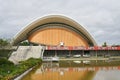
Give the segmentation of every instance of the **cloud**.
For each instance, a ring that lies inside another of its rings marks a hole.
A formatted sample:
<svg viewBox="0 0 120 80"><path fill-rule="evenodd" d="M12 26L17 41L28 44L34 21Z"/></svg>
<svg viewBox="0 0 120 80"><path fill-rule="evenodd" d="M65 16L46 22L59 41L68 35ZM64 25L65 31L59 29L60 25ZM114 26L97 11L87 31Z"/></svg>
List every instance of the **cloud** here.
<svg viewBox="0 0 120 80"><path fill-rule="evenodd" d="M29 23L34 20L48 14L62 14L68 16L76 21L83 26L84 26L84 28L88 30L90 33L95 39L98 44L101 44L106 41L107 42L110 44L120 44L120 40L119 36L120 32L120 23L120 4L119 6L120 1L118 0L91 0L93 1L85 0L52 0L54 1L46 0L0 0L0 25L1 23L0 30L0 37L4 37L8 38L12 37Z"/></svg>

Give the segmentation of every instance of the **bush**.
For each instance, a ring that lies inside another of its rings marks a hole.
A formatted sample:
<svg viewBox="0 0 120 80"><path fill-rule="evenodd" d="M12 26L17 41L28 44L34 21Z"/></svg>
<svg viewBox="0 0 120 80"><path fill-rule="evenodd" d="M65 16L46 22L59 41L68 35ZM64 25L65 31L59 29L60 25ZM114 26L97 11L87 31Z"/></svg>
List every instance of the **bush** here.
<svg viewBox="0 0 120 80"><path fill-rule="evenodd" d="M37 59L31 58L25 61L21 61L18 65L15 65L11 62L6 59L2 58L0 60L0 80L7 80L15 77L16 76L20 75L21 74L28 69L38 64L41 64L39 63L43 61L41 59Z"/></svg>
<svg viewBox="0 0 120 80"><path fill-rule="evenodd" d="M3 58L1 57L8 58L9 58L10 54L11 56L12 50L0 50L0 57Z"/></svg>
<svg viewBox="0 0 120 80"><path fill-rule="evenodd" d="M5 58L0 58L0 65L4 65L2 64L6 65L4 64L8 65L12 65L14 64L10 61L9 61Z"/></svg>

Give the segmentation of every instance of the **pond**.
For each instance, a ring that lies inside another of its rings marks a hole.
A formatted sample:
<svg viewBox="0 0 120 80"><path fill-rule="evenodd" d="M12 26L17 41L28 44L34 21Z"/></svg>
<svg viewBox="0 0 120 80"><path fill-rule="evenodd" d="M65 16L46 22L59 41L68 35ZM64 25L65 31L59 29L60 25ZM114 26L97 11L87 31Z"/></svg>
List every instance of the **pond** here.
<svg viewBox="0 0 120 80"><path fill-rule="evenodd" d="M32 70L32 71L22 78L22 80L120 80L120 75L119 77L120 71L120 61L109 61L99 60L89 61L85 60L87 61L67 61L51 62L45 62L40 66L35 69Z"/></svg>

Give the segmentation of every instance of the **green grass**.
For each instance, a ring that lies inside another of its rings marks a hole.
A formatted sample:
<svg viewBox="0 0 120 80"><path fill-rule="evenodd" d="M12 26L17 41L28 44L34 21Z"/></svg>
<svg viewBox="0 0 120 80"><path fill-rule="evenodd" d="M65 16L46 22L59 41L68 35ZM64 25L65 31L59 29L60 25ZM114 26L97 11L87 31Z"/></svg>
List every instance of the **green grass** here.
<svg viewBox="0 0 120 80"><path fill-rule="evenodd" d="M11 62L4 58L1 58L0 61L0 80L8 80L13 78L21 74L30 68L41 63L43 61L41 59L37 59L31 58L25 61L21 61L18 65L15 65Z"/></svg>

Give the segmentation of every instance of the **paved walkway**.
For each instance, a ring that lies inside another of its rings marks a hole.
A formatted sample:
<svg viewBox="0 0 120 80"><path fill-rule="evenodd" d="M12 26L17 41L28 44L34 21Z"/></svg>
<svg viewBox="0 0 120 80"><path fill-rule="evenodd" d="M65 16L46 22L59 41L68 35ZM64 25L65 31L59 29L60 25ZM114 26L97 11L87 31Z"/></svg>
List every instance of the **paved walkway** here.
<svg viewBox="0 0 120 80"><path fill-rule="evenodd" d="M109 60L109 58L104 58L100 57L96 58L97 57L92 57L90 58L60 58L60 60Z"/></svg>

